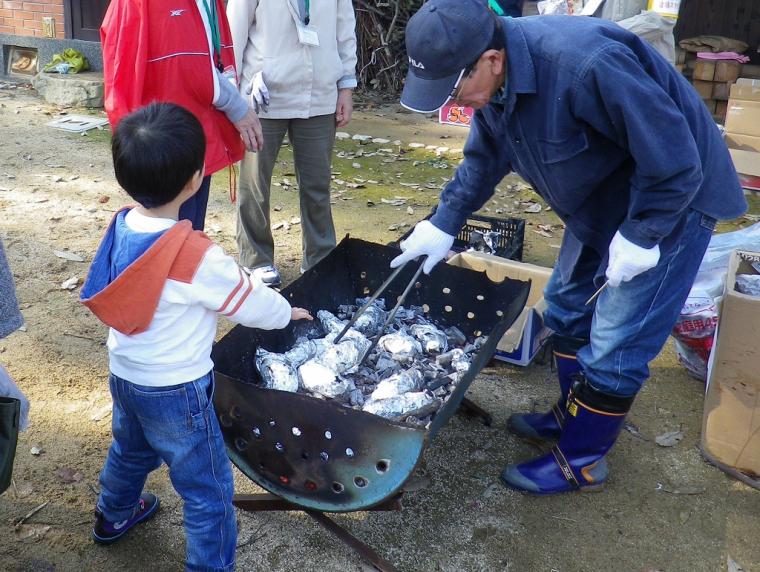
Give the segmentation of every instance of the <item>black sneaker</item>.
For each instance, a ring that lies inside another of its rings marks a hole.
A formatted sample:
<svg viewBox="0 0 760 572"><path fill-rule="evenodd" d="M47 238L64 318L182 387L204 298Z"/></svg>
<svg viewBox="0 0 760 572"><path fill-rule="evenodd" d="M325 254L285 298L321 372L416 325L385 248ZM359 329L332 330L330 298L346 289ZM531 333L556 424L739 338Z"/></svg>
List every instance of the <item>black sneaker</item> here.
<svg viewBox="0 0 760 572"><path fill-rule="evenodd" d="M125 533L136 525L147 520L153 516L157 510L160 504L160 500L156 495L149 493L143 493L131 517L123 521L113 523L106 520L101 512L96 509L96 522L92 533L93 539L96 543L103 544L111 544L119 540Z"/></svg>

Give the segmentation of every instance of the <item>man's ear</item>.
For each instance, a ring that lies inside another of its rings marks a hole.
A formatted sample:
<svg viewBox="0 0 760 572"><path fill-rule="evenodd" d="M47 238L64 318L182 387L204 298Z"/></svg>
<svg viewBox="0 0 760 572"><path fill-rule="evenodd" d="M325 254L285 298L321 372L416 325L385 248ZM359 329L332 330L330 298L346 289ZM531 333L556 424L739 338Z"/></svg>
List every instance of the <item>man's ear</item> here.
<svg viewBox="0 0 760 572"><path fill-rule="evenodd" d="M505 70L505 61L506 55L504 50L499 50L491 49L486 51L483 55L490 67L491 73L496 76L500 75Z"/></svg>

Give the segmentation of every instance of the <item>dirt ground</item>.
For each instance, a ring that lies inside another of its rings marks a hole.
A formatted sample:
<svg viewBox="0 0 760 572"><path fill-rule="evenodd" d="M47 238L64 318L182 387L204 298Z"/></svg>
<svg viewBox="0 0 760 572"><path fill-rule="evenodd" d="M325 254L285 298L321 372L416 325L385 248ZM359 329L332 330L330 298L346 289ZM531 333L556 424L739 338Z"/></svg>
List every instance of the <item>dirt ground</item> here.
<svg viewBox="0 0 760 572"><path fill-rule="evenodd" d="M405 571L706 571L731 570L735 561L746 571L760 570L760 494L705 463L698 450L704 387L679 366L670 343L652 365L652 377L636 402L629 419L640 433L625 431L610 456L611 478L604 492L535 499L506 489L497 481L502 465L534 456L537 450L506 432L506 419L512 412L549 406L556 394L549 365L535 364L525 368L496 364L484 371L471 388L470 397L495 415L490 429L471 419L455 415L424 454L428 485L405 496L402 512L349 514L336 519ZM103 229L125 196L116 186L110 165L107 130L74 136L44 126L59 113L24 89L0 89L0 229L14 273L27 328L0 342L0 358L32 402L31 428L20 437L12 487L0 498L0 569L14 571L180 570L184 556L181 504L162 468L150 477L147 487L162 496L162 508L157 517L111 548L96 547L90 539L99 473L111 436L104 327L77 302L78 292L61 289L61 283L74 276L83 278ZM426 214L457 161L456 156L417 149L401 155L394 144L360 146L356 141L338 141L334 167L336 173L334 214L338 232L384 243L400 236L409 226L388 230L393 225L412 224ZM239 570L364 571L365 564L303 513L239 514ZM462 148L465 130L439 127L428 118L399 113L397 106L363 108L346 131L403 141ZM562 229L551 213L523 214L531 193L515 179L507 179L487 208L494 214L527 218L525 261L552 266ZM227 172L216 175L206 226L212 238L234 253L235 214L227 195ZM289 221L298 216L290 149L285 146L276 175L273 221ZM300 231L297 224L275 231L278 262L287 281L295 279L300 261ZM686 436L676 445L667 449L654 444L654 436L679 428ZM256 487L236 470L238 492L256 492ZM79 254L83 263L59 258L53 251ZM19 527L13 524L42 503L46 505ZM381 200L406 196L405 205L393 206ZM365 180L363 188L348 185L357 178ZM221 323L220 336L230 327ZM400 184L420 183L420 189Z"/></svg>

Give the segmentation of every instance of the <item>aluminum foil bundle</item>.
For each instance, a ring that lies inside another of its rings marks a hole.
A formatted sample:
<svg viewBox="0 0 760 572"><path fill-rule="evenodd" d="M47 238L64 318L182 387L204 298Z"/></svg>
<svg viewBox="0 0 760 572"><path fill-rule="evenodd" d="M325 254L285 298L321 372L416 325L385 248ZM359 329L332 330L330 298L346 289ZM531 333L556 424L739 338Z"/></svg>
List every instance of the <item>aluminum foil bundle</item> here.
<svg viewBox="0 0 760 572"><path fill-rule="evenodd" d="M380 336L380 329L387 316L384 300L375 301L346 333L337 345L334 340L366 299L356 299L356 305L344 305L338 308L339 317L326 310L317 311L317 320L302 327L293 348L282 354L257 349L256 364L266 387L290 391L299 391L321 399L330 399L345 405L390 419L425 425L456 388L458 382L470 368L472 356L487 339L483 337L470 341L458 327L451 326L443 330L429 320L421 307L400 308L388 334ZM377 339L377 346L360 367L360 362L370 348L373 339Z"/></svg>
<svg viewBox="0 0 760 572"><path fill-rule="evenodd" d="M411 326L410 331L413 336L420 342L423 350L429 354L439 354L447 351L448 347L447 337L445 333L432 325L426 324L416 324Z"/></svg>
<svg viewBox="0 0 760 572"><path fill-rule="evenodd" d="M345 399L355 387L351 381L339 375L329 367L314 358L301 365L298 369L298 375L304 390L321 397L333 399Z"/></svg>
<svg viewBox="0 0 760 572"><path fill-rule="evenodd" d="M398 332L385 335L381 337L378 343L378 348L386 351L391 355L393 359L402 362L409 362L422 353L422 348L419 342L411 336L402 332Z"/></svg>
<svg viewBox="0 0 760 572"><path fill-rule="evenodd" d="M356 366L364 355L369 346L369 342L366 344L359 339L346 336L338 344L328 343L326 349L314 359L333 370L336 374L341 374L351 370Z"/></svg>
<svg viewBox="0 0 760 572"><path fill-rule="evenodd" d="M265 387L278 390L292 392L296 392L299 387L299 376L291 362L282 354L268 352L261 348L257 348L256 352L255 361L256 366L264 382Z"/></svg>
<svg viewBox="0 0 760 572"><path fill-rule="evenodd" d="M366 336L373 336L377 334L385 321L388 313L384 311L376 301L376 302L369 306L361 316L357 320L352 327Z"/></svg>
<svg viewBox="0 0 760 572"><path fill-rule="evenodd" d="M285 360L289 362L295 369L310 359L323 352L330 346L330 342L325 339L315 339L313 340L306 340L298 344L288 351L282 354Z"/></svg>
<svg viewBox="0 0 760 572"><path fill-rule="evenodd" d="M345 323L337 318L334 314L326 310L319 310L317 313L317 318L320 323L327 332L336 334L340 333L345 326Z"/></svg>
<svg viewBox="0 0 760 572"><path fill-rule="evenodd" d="M419 391L422 387L424 379L422 372L417 369L410 369L394 374L380 381L370 396L370 400L375 400L384 399L410 392Z"/></svg>
<svg viewBox="0 0 760 572"><path fill-rule="evenodd" d="M402 419L408 416L414 416L420 418L424 417L438 410L442 404L442 400L433 396L427 392L421 391L419 392L410 392L390 397L385 399L369 400L363 406L363 411L370 413L389 419Z"/></svg>
<svg viewBox="0 0 760 572"><path fill-rule="evenodd" d="M441 366L457 372L465 372L469 369L471 362L466 353L461 348L455 348L444 354L437 356L436 363Z"/></svg>

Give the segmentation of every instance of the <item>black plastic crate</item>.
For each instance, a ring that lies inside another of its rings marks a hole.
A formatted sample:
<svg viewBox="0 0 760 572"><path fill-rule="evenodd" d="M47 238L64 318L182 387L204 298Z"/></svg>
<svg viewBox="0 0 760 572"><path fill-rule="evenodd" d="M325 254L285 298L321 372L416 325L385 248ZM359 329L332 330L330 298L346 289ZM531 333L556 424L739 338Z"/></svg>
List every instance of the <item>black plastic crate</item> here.
<svg viewBox="0 0 760 572"><path fill-rule="evenodd" d="M452 250L459 252L467 250L470 246L473 232L478 231L484 232L495 231L500 232L494 255L517 261L522 261L525 229L525 219L509 218L505 219L473 214L469 217L456 237ZM399 239L399 243L410 236L413 231L413 227ZM430 219L433 212L425 218Z"/></svg>

